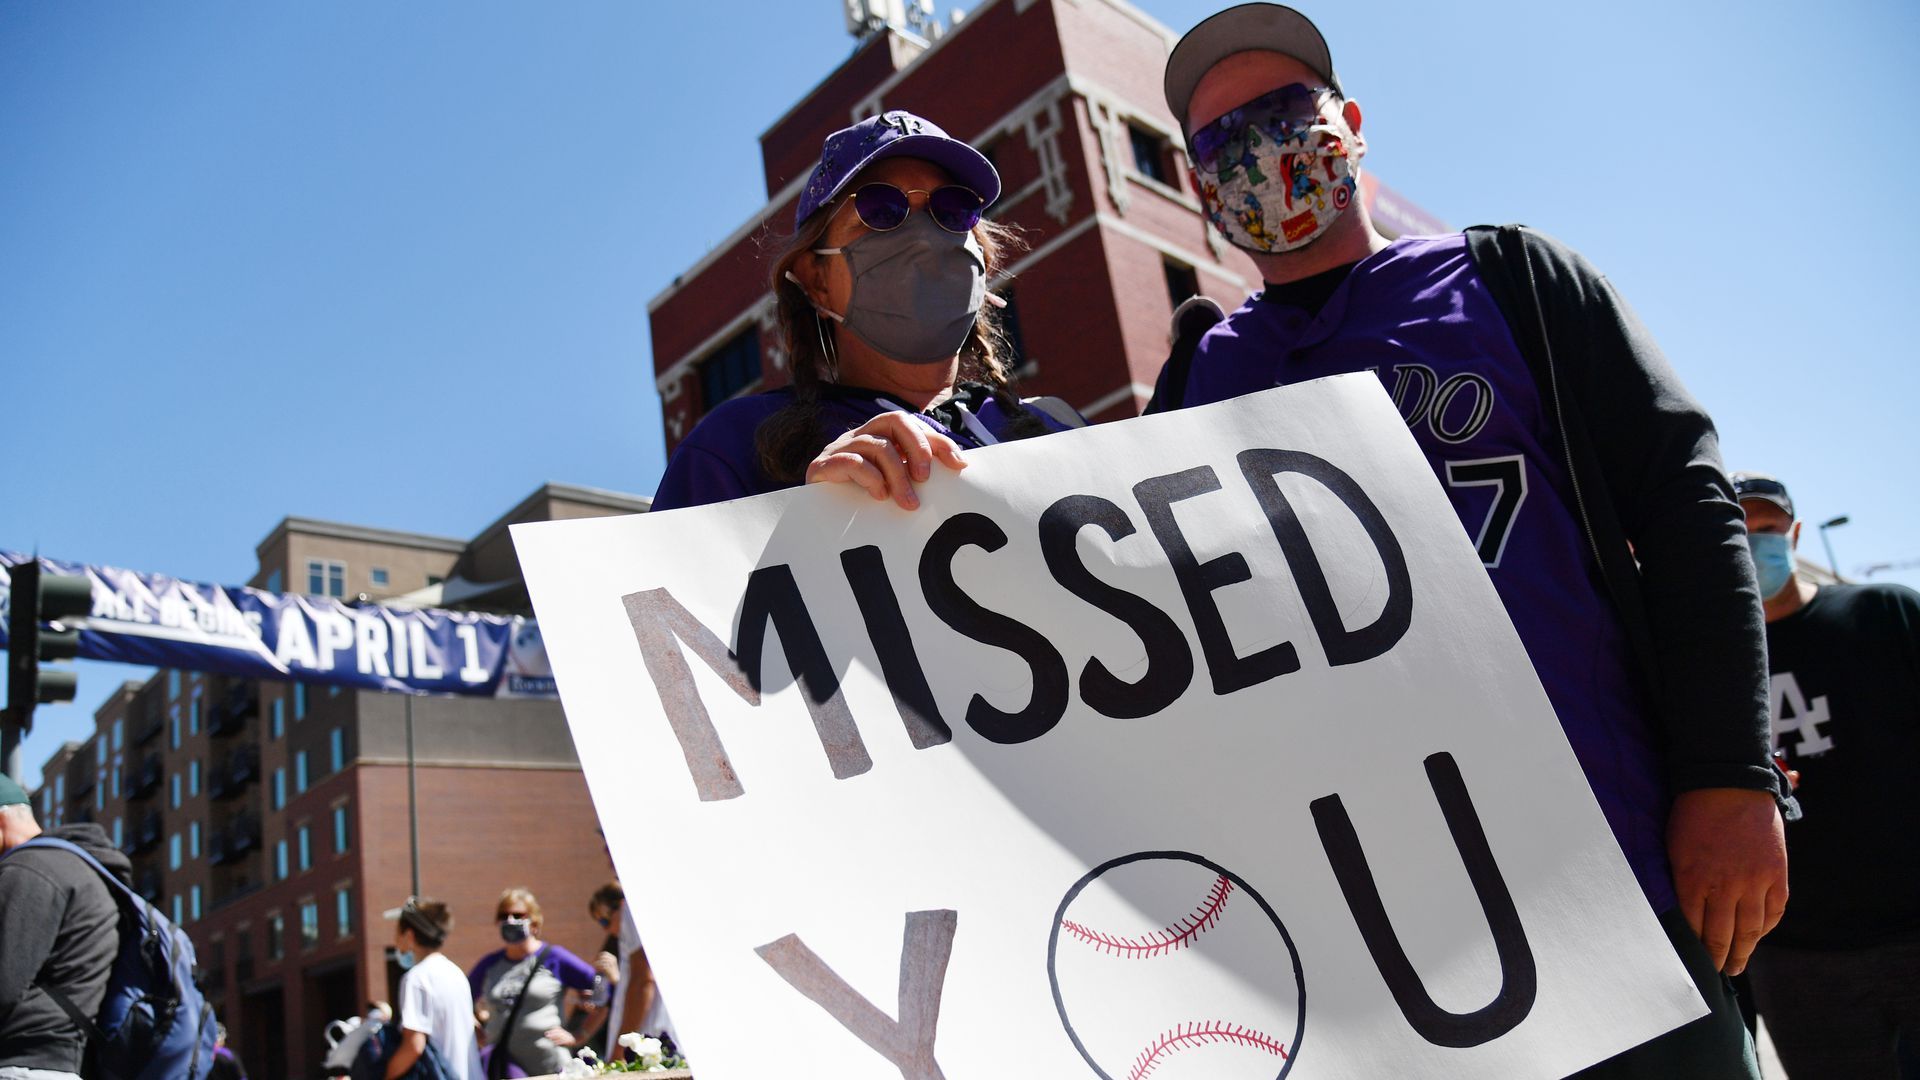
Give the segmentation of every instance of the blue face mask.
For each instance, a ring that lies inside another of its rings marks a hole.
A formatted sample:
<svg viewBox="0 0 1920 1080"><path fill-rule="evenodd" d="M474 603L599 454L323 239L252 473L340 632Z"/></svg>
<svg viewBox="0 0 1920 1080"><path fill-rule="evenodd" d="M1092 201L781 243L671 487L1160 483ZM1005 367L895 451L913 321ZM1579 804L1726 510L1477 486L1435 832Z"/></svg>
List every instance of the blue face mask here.
<svg viewBox="0 0 1920 1080"><path fill-rule="evenodd" d="M500 922L500 934L503 941L509 944L518 944L527 940L531 932L530 920L523 918L509 918Z"/></svg>
<svg viewBox="0 0 1920 1080"><path fill-rule="evenodd" d="M402 971L410 970L416 964L416 955L413 950L395 951L394 960Z"/></svg>
<svg viewBox="0 0 1920 1080"><path fill-rule="evenodd" d="M1786 588L1793 578L1793 563L1791 546L1787 535L1775 533L1750 534L1748 539L1757 574L1759 589L1763 598L1770 599Z"/></svg>

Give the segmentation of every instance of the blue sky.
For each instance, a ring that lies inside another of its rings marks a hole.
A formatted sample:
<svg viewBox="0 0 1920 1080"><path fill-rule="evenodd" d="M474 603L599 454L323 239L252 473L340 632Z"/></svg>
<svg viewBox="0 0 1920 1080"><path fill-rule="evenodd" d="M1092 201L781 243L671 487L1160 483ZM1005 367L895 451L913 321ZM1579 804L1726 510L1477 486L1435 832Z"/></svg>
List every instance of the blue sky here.
<svg viewBox="0 0 1920 1080"><path fill-rule="evenodd" d="M547 479L650 493L664 464L644 304L764 202L756 136L851 50L836 2L813 0L701 5L592 0L540 5L491 1L266 5L0 2L0 446L0 547L232 583L254 570L253 546L286 513L467 537ZM1329 36L1344 83L1365 108L1373 170L1448 222L1522 221L1558 234L1609 272L1720 423L1730 464L1776 471L1792 483L1805 518L1853 517L1831 535L1844 571L1920 558L1920 504L1902 485L1920 459L1910 408L1920 401L1911 325L1920 219L1910 209L1920 157L1920 75L1906 54L1920 35L1920 8L1899 2L1714 6L1631 0L1603 6L1489 1L1307 5ZM86 663L78 705L43 710L25 753L30 777L62 739L84 735L97 702L139 669ZM1144 10L1180 30L1222 6L1218 0L1145 0ZM1920 585L1918 567L1874 577Z"/></svg>

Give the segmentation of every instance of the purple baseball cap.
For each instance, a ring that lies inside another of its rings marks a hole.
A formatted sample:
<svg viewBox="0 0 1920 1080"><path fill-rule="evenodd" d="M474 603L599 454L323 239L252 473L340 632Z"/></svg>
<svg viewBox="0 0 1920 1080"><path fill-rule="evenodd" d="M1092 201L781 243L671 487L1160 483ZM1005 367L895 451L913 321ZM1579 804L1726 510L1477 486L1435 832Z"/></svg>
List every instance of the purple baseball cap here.
<svg viewBox="0 0 1920 1080"><path fill-rule="evenodd" d="M992 164L969 144L953 138L932 122L902 110L890 110L833 133L825 140L820 159L801 194L795 217L796 228L822 206L832 201L858 172L875 161L895 157L920 158L943 168L959 183L979 194L987 206L995 202L1001 191L1001 182Z"/></svg>

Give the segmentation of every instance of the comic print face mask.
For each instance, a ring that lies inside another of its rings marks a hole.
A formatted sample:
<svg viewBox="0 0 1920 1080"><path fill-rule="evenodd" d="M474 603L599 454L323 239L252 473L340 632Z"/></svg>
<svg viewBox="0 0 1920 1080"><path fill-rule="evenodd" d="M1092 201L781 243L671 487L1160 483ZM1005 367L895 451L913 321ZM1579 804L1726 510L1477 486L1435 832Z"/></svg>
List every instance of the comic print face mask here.
<svg viewBox="0 0 1920 1080"><path fill-rule="evenodd" d="M1355 195L1354 160L1349 149L1346 128L1320 114L1319 102L1329 88L1292 84L1252 100L1192 133L1189 141L1208 217L1228 241L1251 252L1286 252L1304 247L1323 235L1351 204Z"/></svg>

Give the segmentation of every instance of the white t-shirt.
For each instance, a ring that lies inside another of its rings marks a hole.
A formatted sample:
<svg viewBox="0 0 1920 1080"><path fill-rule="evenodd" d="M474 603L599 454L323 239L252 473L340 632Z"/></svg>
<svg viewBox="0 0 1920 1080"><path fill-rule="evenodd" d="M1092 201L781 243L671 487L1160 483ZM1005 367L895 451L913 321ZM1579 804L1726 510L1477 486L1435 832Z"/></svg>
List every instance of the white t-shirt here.
<svg viewBox="0 0 1920 1080"><path fill-rule="evenodd" d="M434 953L423 959L403 975L400 986L400 1023L403 1030L427 1033L432 1044L458 1075L474 1080L478 1075L470 1071L475 1055L473 1008L470 986L466 977L456 965L442 954Z"/></svg>
<svg viewBox="0 0 1920 1080"><path fill-rule="evenodd" d="M618 1045L618 1037L626 1031L655 1035L665 1032L673 1039L682 1056L686 1056L684 1048L678 1048L678 1034L674 1032L657 982L647 1014L635 1024L632 1018L624 1017L625 987L632 973L632 958L642 945L638 927L629 909L623 905L619 938L622 956L619 961L621 983L613 995L607 1027L609 1052Z"/></svg>

